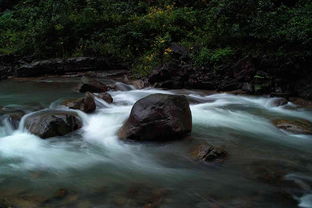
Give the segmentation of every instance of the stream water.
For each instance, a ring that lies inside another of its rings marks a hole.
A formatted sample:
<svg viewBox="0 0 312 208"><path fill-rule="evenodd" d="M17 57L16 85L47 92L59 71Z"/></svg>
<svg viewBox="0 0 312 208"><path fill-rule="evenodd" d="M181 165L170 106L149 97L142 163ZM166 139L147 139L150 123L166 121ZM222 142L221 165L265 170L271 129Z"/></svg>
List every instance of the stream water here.
<svg viewBox="0 0 312 208"><path fill-rule="evenodd" d="M115 101L112 105L97 99L97 111L92 114L79 113L83 121L83 129L63 137L43 140L27 132L21 123L18 129L14 131L3 115L0 124L0 207L97 207L112 208L116 207L169 208L288 208L297 207L312 208L312 136L291 134L276 128L272 123L272 119L303 119L312 121L312 112L289 103L285 106L273 107L274 98L241 96L226 94L218 94L208 95L203 91L176 90L172 91L153 89L138 90L131 86L119 84L121 90L109 92ZM140 143L126 143L117 139L116 132L128 116L132 106L137 100L153 93L185 94L190 100L193 119L193 130L191 138L166 144ZM71 79L49 79L45 80L21 81L0 81L0 105L8 109L20 109L29 113L48 108L65 108L59 105L65 99L81 96L73 90L78 81ZM200 142L207 142L216 146L222 146L228 153L226 160L210 163L202 163L191 159L189 155L192 147Z"/></svg>

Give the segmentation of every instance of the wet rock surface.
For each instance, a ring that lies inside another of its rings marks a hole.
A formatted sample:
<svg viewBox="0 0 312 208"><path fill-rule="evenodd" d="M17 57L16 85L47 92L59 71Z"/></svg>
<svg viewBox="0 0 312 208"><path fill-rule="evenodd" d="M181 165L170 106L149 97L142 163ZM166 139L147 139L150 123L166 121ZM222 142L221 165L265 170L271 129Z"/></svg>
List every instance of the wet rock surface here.
<svg viewBox="0 0 312 208"><path fill-rule="evenodd" d="M312 123L306 120L274 120L273 123L277 128L287 131L291 133L298 134L312 134Z"/></svg>
<svg viewBox="0 0 312 208"><path fill-rule="evenodd" d="M188 102L185 96L158 94L152 94L136 102L132 109L129 117L118 133L119 137L123 139L127 139L139 141L169 141L179 139L181 139L191 133L192 127L192 117Z"/></svg>
<svg viewBox="0 0 312 208"><path fill-rule="evenodd" d="M191 157L195 160L206 162L212 162L223 161L227 155L227 152L221 147L216 147L212 145L206 144L208 143L202 143L204 144L200 144L194 147L191 152Z"/></svg>
<svg viewBox="0 0 312 208"><path fill-rule="evenodd" d="M81 110L82 111L86 113L91 113L95 111L96 110L96 106L94 98L94 95L91 93L87 92L84 97L76 99L70 100L66 100L68 101L63 102L63 104L71 109Z"/></svg>
<svg viewBox="0 0 312 208"><path fill-rule="evenodd" d="M26 118L25 122L25 126L27 130L31 133L36 135L44 139L45 139L58 136L63 136L76 130L82 127L82 122L81 120L76 113L72 112L56 111L44 111L42 112L36 113Z"/></svg>
<svg viewBox="0 0 312 208"><path fill-rule="evenodd" d="M93 78L83 76L81 80L82 83L79 88L79 92L86 93L84 92L100 93L105 92L111 89L109 86Z"/></svg>
<svg viewBox="0 0 312 208"><path fill-rule="evenodd" d="M113 99L111 95L108 93L100 93L96 94L96 96L97 97L101 99L110 104L113 103Z"/></svg>
<svg viewBox="0 0 312 208"><path fill-rule="evenodd" d="M18 129L19 125L20 122L22 118L25 114L25 112L21 111L15 111L17 112L13 112L6 114L7 118L9 122L13 128L14 129Z"/></svg>
<svg viewBox="0 0 312 208"><path fill-rule="evenodd" d="M22 118L26 113L25 111L16 109L9 109L0 106L0 120L5 121L3 120L7 120L13 129L17 129Z"/></svg>
<svg viewBox="0 0 312 208"><path fill-rule="evenodd" d="M17 108L11 108L1 107L0 105L0 120L4 121L5 119L11 126L13 130L17 129L21 120L26 113L26 111L21 110Z"/></svg>
<svg viewBox="0 0 312 208"><path fill-rule="evenodd" d="M30 63L26 63L16 68L15 72L15 76L20 77L27 77L47 75L58 74L64 74L70 72L77 72L92 71L105 70L113 68L110 64L108 60L104 58L86 57L75 57L77 58L59 59L50 59L46 60L34 61Z"/></svg>
<svg viewBox="0 0 312 208"><path fill-rule="evenodd" d="M190 89L199 89L225 91L243 90L245 93L260 95L264 94L276 96L288 97L289 95L296 96L311 100L312 96L311 72L308 62L304 66L299 72L294 73L297 66L293 63L280 63L276 61L274 57L266 57L256 58L249 56L244 57L238 60L232 60L231 63L226 62L217 69L209 65L198 67L191 61L189 52L181 46L175 44L171 46L173 58L170 62L164 63L154 69L148 78L148 83L156 87L168 89L179 89L183 88Z"/></svg>
<svg viewBox="0 0 312 208"><path fill-rule="evenodd" d="M274 98L273 103L272 101L272 106L277 106L275 107L286 105L288 102L288 100L284 98Z"/></svg>

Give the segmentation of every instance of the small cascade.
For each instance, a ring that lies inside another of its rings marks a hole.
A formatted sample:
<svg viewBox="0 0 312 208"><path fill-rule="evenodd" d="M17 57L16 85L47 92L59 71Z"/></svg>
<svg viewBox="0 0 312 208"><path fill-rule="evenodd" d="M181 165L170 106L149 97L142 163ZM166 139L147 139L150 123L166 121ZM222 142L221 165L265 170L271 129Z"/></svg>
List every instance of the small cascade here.
<svg viewBox="0 0 312 208"><path fill-rule="evenodd" d="M132 86L121 83L116 83L118 90L109 92L115 101L111 104L95 97L97 109L93 114L87 114L77 110L71 110L60 104L60 100L71 96L68 91L58 98L48 102L42 110L31 112L22 117L18 129L14 130L9 121L4 116L0 123L0 180L9 176L14 176L13 185L19 184L24 172L44 171L42 180L34 181L42 189L54 183L67 184L82 184L85 189L96 187L100 181L105 181L106 185L121 189L123 183L134 181L147 182L168 186L175 193L177 202L187 200L192 204L200 199L203 203L197 207L209 207L212 200L205 201L206 197L215 195L221 199L223 195L240 198L243 194L247 198L252 192L265 197L269 194L273 194L276 189L251 178L248 172L254 162L264 161L264 167L271 162L280 161L294 165L295 175L290 169L285 179L293 181L299 186L302 192L294 194L294 198L298 201L298 207L305 208L312 208L311 178L306 178L297 175L301 173L312 173L312 166L306 165L312 156L312 136L296 134L284 131L273 125L272 120L277 118L286 119L303 119L312 122L312 112L306 109L300 108L291 103L285 103L279 106L274 105L276 98L243 96L226 94L219 94L207 95L203 92L197 91L185 91L181 90L169 91L151 88L139 90ZM193 126L192 139L179 142L164 144L152 144L130 143L122 141L117 137L117 132L129 115L133 104L140 99L153 93L176 94L183 94L189 99L193 120ZM79 130L64 136L43 140L25 130L25 122L28 117L40 112L56 110L76 112L82 121L83 127ZM193 141L204 141L215 145L224 146L230 156L220 165L203 165L191 161L187 156ZM257 207L272 205L269 199L266 205L259 203ZM177 203L167 207L184 207ZM53 178L45 177L44 173L56 176ZM39 88L37 94L46 93ZM277 203L276 208L286 207ZM217 202L224 207L232 206L223 206L223 202ZM241 191L236 191L238 186ZM28 186L24 184L19 186Z"/></svg>

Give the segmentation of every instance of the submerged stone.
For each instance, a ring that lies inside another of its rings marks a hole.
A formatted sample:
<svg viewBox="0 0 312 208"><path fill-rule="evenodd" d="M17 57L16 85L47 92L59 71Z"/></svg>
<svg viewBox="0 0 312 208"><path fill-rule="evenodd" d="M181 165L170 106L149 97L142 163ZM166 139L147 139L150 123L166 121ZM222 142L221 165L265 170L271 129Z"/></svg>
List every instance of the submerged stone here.
<svg viewBox="0 0 312 208"><path fill-rule="evenodd" d="M201 144L192 149L191 154L191 155L194 160L204 161L205 162L213 162L217 160L222 160L226 157L227 153L223 148L210 145L206 143L202 144Z"/></svg>
<svg viewBox="0 0 312 208"><path fill-rule="evenodd" d="M312 134L312 123L306 120L274 120L273 123L276 127L292 133L297 134Z"/></svg>

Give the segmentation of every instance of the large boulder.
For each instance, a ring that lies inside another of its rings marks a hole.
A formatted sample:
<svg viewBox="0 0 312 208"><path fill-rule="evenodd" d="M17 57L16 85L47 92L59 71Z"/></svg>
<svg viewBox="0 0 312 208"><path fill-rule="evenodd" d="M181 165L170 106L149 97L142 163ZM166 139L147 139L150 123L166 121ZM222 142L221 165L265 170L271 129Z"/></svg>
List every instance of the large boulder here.
<svg viewBox="0 0 312 208"><path fill-rule="evenodd" d="M130 115L128 119L119 131L118 134L120 138L141 141L167 141L181 139L191 133L192 127L192 117L188 102L185 96L160 94L152 94L136 102L133 107Z"/></svg>
<svg viewBox="0 0 312 208"><path fill-rule="evenodd" d="M95 111L96 109L96 104L94 99L94 95L88 92L87 92L84 97L76 99L70 100L66 100L68 101L63 102L64 105L72 109L75 109L80 110L86 113L91 113Z"/></svg>
<svg viewBox="0 0 312 208"><path fill-rule="evenodd" d="M82 127L82 122L81 120L76 113L72 112L58 111L46 111L42 112L36 113L26 118L25 123L25 127L29 132L38 136L44 139L52 137L61 136L63 136L76 130Z"/></svg>
<svg viewBox="0 0 312 208"><path fill-rule="evenodd" d="M79 92L85 93L84 92L100 93L105 92L111 89L110 88L108 85L107 85L95 79L88 77L82 77L81 81L82 83L79 89Z"/></svg>

